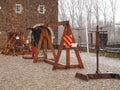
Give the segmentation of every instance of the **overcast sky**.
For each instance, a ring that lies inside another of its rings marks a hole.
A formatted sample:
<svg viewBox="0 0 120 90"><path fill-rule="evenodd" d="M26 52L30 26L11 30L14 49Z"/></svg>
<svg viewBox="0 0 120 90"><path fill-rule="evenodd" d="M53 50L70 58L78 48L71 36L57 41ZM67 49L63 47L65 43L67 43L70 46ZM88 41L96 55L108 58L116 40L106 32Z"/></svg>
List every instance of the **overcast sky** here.
<svg viewBox="0 0 120 90"><path fill-rule="evenodd" d="M116 15L116 23L120 23L120 0L117 0L117 4ZM64 1L63 5L66 1L68 3L70 3L68 2L72 0L64 0L62 0ZM100 21L103 17L100 13ZM111 10L111 8L110 10L108 6L108 12L112 11ZM69 15L69 10L65 9L66 12L67 10ZM113 18L108 17L108 20ZM107 1L109 4L109 0L104 0ZM76 1L78 0L73 0ZM109 12L108 15L110 14ZM100 1L101 1L102 0L100 0ZM69 5L70 4L68 4L68 5ZM65 6L63 6L63 7L64 7Z"/></svg>
<svg viewBox="0 0 120 90"><path fill-rule="evenodd" d="M118 6L116 14L116 22L119 22L120 24L120 0L118 0Z"/></svg>

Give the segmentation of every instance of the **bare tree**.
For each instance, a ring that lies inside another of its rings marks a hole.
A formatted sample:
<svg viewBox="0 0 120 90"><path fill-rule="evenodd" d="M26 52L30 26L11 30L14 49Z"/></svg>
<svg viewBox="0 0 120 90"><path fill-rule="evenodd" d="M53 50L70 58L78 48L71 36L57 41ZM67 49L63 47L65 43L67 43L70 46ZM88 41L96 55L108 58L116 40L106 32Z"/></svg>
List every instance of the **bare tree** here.
<svg viewBox="0 0 120 90"><path fill-rule="evenodd" d="M116 28L114 27L115 25L115 18L117 7L117 1L119 0L108 0L110 1L110 5L112 17L112 22L114 30Z"/></svg>
<svg viewBox="0 0 120 90"><path fill-rule="evenodd" d="M112 31L110 31L114 33L112 34L111 32L111 34L112 39L113 37L112 42L115 42L115 35L116 37L115 32L116 34L115 29L115 18L117 7L117 1L119 0L109 0L110 2L111 11L112 19Z"/></svg>
<svg viewBox="0 0 120 90"><path fill-rule="evenodd" d="M78 42L81 43L81 36L84 34L82 33L84 22L85 24L84 19L84 15L83 14L85 10L84 9L84 0L76 0L76 6L75 11L76 9L75 13L75 17L76 19L74 23L76 24L76 27L78 27Z"/></svg>
<svg viewBox="0 0 120 90"><path fill-rule="evenodd" d="M84 7L84 3L85 5L84 0L77 0L76 7L77 5L76 10L76 15L75 13L76 17L76 23L79 28L83 28L83 22L84 24L83 19Z"/></svg>
<svg viewBox="0 0 120 90"><path fill-rule="evenodd" d="M104 25L108 24L107 23L107 19L108 15L107 17L108 11L108 4L107 0L102 0L101 3L101 8L102 6L101 11L103 15L104 21Z"/></svg>
<svg viewBox="0 0 120 90"><path fill-rule="evenodd" d="M91 0L93 5L94 12L96 20L96 24L99 25L99 21L100 17L99 12L100 14L100 8L99 4L100 4L99 0Z"/></svg>
<svg viewBox="0 0 120 90"><path fill-rule="evenodd" d="M63 21L65 20L69 20L72 27L74 27L75 23L75 18L76 20L75 15L76 10L75 12L76 2L72 0L66 0L68 1L63 0L59 0L59 19Z"/></svg>
<svg viewBox="0 0 120 90"><path fill-rule="evenodd" d="M67 8L66 2L63 0L58 0L59 6L58 12L59 14L58 13L59 17L59 21L63 21L66 20L67 16L65 8Z"/></svg>
<svg viewBox="0 0 120 90"><path fill-rule="evenodd" d="M70 0L68 3L67 8L68 6L67 10L68 9L69 20L72 28L73 26L74 28L75 22L76 16L75 18L76 14L75 16L76 12L76 0Z"/></svg>
<svg viewBox="0 0 120 90"><path fill-rule="evenodd" d="M85 17L87 22L87 26L88 30L91 30L91 24L92 12L92 0L85 0L85 5L86 13L86 17Z"/></svg>

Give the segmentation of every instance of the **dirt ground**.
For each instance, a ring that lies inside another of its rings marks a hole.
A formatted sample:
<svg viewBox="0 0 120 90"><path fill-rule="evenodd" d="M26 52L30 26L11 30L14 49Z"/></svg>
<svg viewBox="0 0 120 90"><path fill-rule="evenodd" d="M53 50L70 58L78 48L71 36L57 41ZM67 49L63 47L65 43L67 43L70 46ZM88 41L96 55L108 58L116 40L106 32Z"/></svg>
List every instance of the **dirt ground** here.
<svg viewBox="0 0 120 90"><path fill-rule="evenodd" d="M59 70L54 70L53 72L52 68L53 66L44 62L35 63L34 64L32 59L27 60L22 58L22 56L7 56L0 54L0 90L120 90L120 80L114 79L103 79L91 80L87 82L80 79L76 78L75 77L76 72L83 73L95 73L96 69L96 55L91 53L85 53L81 52L80 55L82 59L84 65L84 69L78 69L80 68L75 69ZM103 72L109 72L107 71L118 73L120 74L120 60L118 59L111 58L100 56L100 71ZM76 58L73 51L71 51L71 63L76 63ZM61 60L65 61L65 51L63 51L60 60ZM51 54L52 53L49 53L49 57L52 57Z"/></svg>

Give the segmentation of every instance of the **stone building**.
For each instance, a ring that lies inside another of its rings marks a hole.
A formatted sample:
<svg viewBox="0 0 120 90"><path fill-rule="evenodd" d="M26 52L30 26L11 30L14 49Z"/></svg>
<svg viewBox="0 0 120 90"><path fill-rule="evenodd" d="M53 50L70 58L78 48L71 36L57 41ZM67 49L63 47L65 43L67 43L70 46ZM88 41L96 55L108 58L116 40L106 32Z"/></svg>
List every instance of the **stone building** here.
<svg viewBox="0 0 120 90"><path fill-rule="evenodd" d="M7 33L10 32L23 32L28 33L27 28L31 28L39 26L45 23L57 22L58 20L58 0L0 0L0 48L4 46L6 42L7 38ZM53 43L57 43L58 31L56 27L54 27L49 29L51 33L51 36Z"/></svg>

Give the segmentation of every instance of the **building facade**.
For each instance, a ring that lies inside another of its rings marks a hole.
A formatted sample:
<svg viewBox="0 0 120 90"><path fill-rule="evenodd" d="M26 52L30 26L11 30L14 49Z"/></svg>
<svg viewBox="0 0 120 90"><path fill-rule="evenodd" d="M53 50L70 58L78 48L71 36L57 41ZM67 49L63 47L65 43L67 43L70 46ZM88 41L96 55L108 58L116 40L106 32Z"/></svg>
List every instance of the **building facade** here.
<svg viewBox="0 0 120 90"><path fill-rule="evenodd" d="M1 44L0 42L0 47L3 47L5 45L7 38L7 33L10 32L23 32L28 33L27 28L31 28L39 26L45 23L50 23L59 21L58 20L58 0L0 0L0 40ZM52 37L53 43L57 43L58 32L56 27L52 27L54 28L50 28L50 30ZM55 36L55 40L54 38Z"/></svg>

